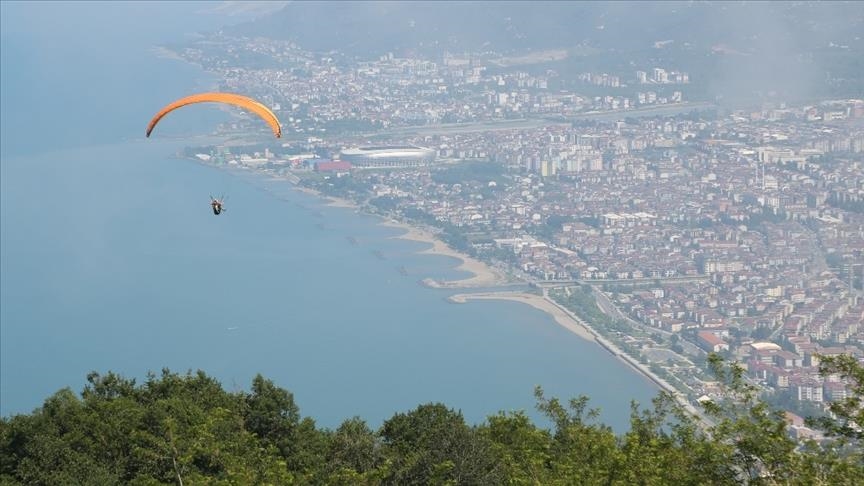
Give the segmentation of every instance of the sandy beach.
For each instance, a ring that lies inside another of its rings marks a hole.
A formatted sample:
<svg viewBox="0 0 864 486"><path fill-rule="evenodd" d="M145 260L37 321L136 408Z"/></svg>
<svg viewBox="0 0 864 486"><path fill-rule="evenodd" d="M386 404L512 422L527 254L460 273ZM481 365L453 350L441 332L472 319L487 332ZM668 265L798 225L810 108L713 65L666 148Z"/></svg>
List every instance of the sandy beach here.
<svg viewBox="0 0 864 486"><path fill-rule="evenodd" d="M570 331L587 340L595 342L611 354L651 381L660 388L672 394L681 406L704 424L709 426L714 425L702 412L691 404L685 395L679 391L667 381L656 374L647 366L641 363L635 358L625 353L615 344L598 334L571 312L552 301L548 297L522 292L492 292L488 293L480 293L458 294L450 296L448 300L455 303L466 303L471 300L505 300L519 302L530 305L551 315L557 323Z"/></svg>
<svg viewBox="0 0 864 486"><path fill-rule="evenodd" d="M545 312L552 316L557 323L566 329L589 341L595 341L594 334L579 321L575 319L559 307L545 298L539 295L522 292L494 292L490 293L481 293L459 294L449 297L449 300L455 303L465 303L471 300L500 300L513 301L523 303Z"/></svg>
<svg viewBox="0 0 864 486"><path fill-rule="evenodd" d="M426 285L436 288L468 288L500 285L507 282L507 278L495 269L482 262L452 249L443 242L427 231L402 223L390 220L379 224L406 230L404 234L393 237L432 244L430 248L419 253L426 254L446 255L463 261L456 269L474 274L473 276L461 280L445 281L440 281L428 278L423 281Z"/></svg>
<svg viewBox="0 0 864 486"><path fill-rule="evenodd" d="M155 46L150 49L156 56L160 58L167 59L176 60L185 62L185 59L175 52L171 50L161 46Z"/></svg>
<svg viewBox="0 0 864 486"><path fill-rule="evenodd" d="M672 394L679 403L689 412L704 424L713 425L702 412L692 405L684 395L664 379L660 377L636 359L626 354L616 345L592 330L573 314L547 298L539 295L522 292L491 292L489 293L476 293L458 294L450 296L448 300L455 303L466 303L472 300L503 300L519 302L530 305L551 315L557 323L570 331L587 340L595 342L611 354L651 381L660 388Z"/></svg>
<svg viewBox="0 0 864 486"><path fill-rule="evenodd" d="M359 209L359 206L353 202L349 200L327 196L322 196L328 201L325 205L332 207L348 208L353 209Z"/></svg>
<svg viewBox="0 0 864 486"><path fill-rule="evenodd" d="M326 201L325 205L332 207L337 207L355 209L359 209L359 206L355 203L349 200L325 195L311 188L299 185L295 181L291 181L296 183L294 185L295 190L310 195L318 197L322 200Z"/></svg>
<svg viewBox="0 0 864 486"><path fill-rule="evenodd" d="M457 267L457 270L468 272L474 275L461 280L445 281L440 281L429 278L422 280L425 285L435 288L468 288L500 285L508 282L507 277L483 262L456 251L448 246L429 232L413 226L393 220L380 222L380 225L402 229L406 232L393 238L424 242L433 245L429 249L421 251L422 254L432 254L450 256L463 262ZM327 201L326 206L337 207L359 210L361 208L351 200L324 195L313 189L296 184L293 188L303 193L316 196Z"/></svg>
<svg viewBox="0 0 864 486"><path fill-rule="evenodd" d="M701 413L691 404L683 394L636 359L626 354L613 343L597 333L570 311L562 307L547 297L525 292L502 291L454 294L447 299L454 303L466 303L471 300L503 300L523 303L529 305L550 315L556 323L585 340L594 342L666 391L670 392L684 408L701 420L705 420ZM419 253L450 256L463 262L456 268L474 275L461 280L439 281L430 278L424 279L423 283L430 287L439 288L466 289L480 287L491 287L508 283L509 279L499 271L480 261L452 249L429 231L393 220L383 220L379 225L402 229L405 233L391 237L428 243L433 246ZM352 201L323 195L316 190L298 185L296 180L292 180L295 189L306 194L317 196L329 206L361 209Z"/></svg>
<svg viewBox="0 0 864 486"><path fill-rule="evenodd" d="M294 189L299 192L309 195L316 196L321 196L320 193L312 189L302 186L295 184Z"/></svg>

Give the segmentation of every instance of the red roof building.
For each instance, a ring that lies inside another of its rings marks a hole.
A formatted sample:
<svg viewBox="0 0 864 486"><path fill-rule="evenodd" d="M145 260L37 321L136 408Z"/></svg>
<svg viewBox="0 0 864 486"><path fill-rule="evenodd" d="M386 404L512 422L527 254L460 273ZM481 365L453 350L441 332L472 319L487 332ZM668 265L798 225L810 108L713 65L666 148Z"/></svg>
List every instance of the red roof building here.
<svg viewBox="0 0 864 486"><path fill-rule="evenodd" d="M699 331L697 334L697 338L700 345L709 352L718 352L729 349L728 344L721 338L709 331Z"/></svg>
<svg viewBox="0 0 864 486"><path fill-rule="evenodd" d="M350 170L352 166L350 162L344 161L329 161L325 162L316 162L313 169L317 172L333 172L346 171Z"/></svg>

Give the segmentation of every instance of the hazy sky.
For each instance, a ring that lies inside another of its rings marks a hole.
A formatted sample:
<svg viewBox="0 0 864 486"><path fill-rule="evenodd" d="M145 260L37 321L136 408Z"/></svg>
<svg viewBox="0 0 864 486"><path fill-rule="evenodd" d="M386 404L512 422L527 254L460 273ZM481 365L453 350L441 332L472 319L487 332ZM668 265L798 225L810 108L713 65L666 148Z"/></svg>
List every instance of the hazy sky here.
<svg viewBox="0 0 864 486"><path fill-rule="evenodd" d="M0 3L0 28L2 56L0 62L0 116L2 123L0 150L4 156L34 151L104 142L108 140L141 136L150 112L172 96L184 95L177 86L182 85L190 89L199 75L179 65L174 73L165 70L165 62L158 63L149 50L156 45L183 40L185 36L251 18L248 11L232 15L237 10L222 2L4 2ZM125 103L140 110L125 110L123 119L117 116L117 103Z"/></svg>

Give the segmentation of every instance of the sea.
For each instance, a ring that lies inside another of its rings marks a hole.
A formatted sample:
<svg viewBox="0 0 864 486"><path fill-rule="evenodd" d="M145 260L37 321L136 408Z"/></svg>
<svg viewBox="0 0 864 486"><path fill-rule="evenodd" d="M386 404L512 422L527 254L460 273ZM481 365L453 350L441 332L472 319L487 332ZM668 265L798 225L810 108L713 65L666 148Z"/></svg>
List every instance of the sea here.
<svg viewBox="0 0 864 486"><path fill-rule="evenodd" d="M357 415L376 428L393 415L433 401L461 411L468 421L476 424L501 411L524 411L539 424L546 423L535 407L534 386L561 400L586 395L600 412L599 421L622 433L628 429L631 399L648 407L658 388L608 352L558 326L550 316L524 304L502 301L448 302L454 290L428 288L419 283L423 278L448 279L465 277L452 257L419 253L430 244L396 238L403 230L380 225L381 220L294 190L289 182L269 180L249 172L219 170L176 156L185 146L199 144L228 115L208 106L190 107L163 120L151 139L143 138L146 122L163 104L186 94L212 88L216 81L193 65L155 55L152 47L239 20L205 11L214 2L2 3L2 142L0 146L0 417L31 412L64 386L80 393L90 372L115 372L142 382L149 372L203 370L230 391L247 391L258 373L293 393L302 415L314 418L319 426L332 428ZM208 207L209 195L227 195L227 213L215 218Z"/></svg>

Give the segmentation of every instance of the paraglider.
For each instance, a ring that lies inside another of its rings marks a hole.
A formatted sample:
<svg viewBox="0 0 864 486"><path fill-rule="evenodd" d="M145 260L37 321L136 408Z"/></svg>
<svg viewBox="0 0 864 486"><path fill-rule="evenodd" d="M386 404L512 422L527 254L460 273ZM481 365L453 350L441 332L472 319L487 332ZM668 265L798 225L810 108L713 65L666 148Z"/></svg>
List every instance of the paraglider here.
<svg viewBox="0 0 864 486"><path fill-rule="evenodd" d="M269 125L276 138L281 138L281 124L275 114L263 104L247 96L230 93L207 92L191 95L177 100L163 107L150 121L146 129L146 137L150 137L151 133L160 120L174 110L192 104L207 102L212 102L230 104L247 110L257 115ZM218 199L210 196L210 205L214 215L220 215L224 210L224 198Z"/></svg>
<svg viewBox="0 0 864 486"><path fill-rule="evenodd" d="M210 198L211 200L210 205L214 214L218 216L227 209L223 207L225 198L214 198L211 194Z"/></svg>
<svg viewBox="0 0 864 486"><path fill-rule="evenodd" d="M213 102L230 104L247 110L257 115L265 121L270 127L276 138L281 138L281 126L280 122L274 113L264 105L254 99L241 95L229 93L208 92L188 96L177 100L163 107L152 119L147 126L146 131L146 135L148 138L155 127L164 116L177 109L192 104L206 102Z"/></svg>

